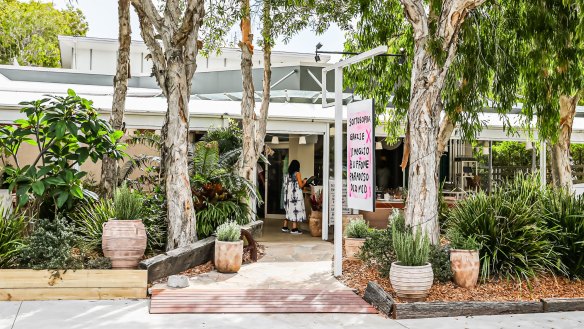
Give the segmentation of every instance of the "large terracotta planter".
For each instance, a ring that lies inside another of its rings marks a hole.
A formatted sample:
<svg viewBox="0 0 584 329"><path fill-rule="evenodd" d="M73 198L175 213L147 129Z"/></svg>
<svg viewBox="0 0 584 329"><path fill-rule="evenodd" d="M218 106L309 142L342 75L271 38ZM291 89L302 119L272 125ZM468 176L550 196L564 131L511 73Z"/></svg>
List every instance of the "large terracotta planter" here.
<svg viewBox="0 0 584 329"><path fill-rule="evenodd" d="M103 224L102 245L104 256L110 258L112 264L112 268L116 269L129 269L136 268L139 262L143 256L146 248L147 238L145 228L141 220L117 220L111 219Z"/></svg>
<svg viewBox="0 0 584 329"><path fill-rule="evenodd" d="M229 242L216 240L215 242L214 263L215 267L218 272L225 273L234 273L238 272L241 267L242 263L243 253L243 239L235 242Z"/></svg>
<svg viewBox="0 0 584 329"><path fill-rule="evenodd" d="M322 234L322 212L320 211L312 211L309 220L309 227L311 236L316 237L320 237Z"/></svg>
<svg viewBox="0 0 584 329"><path fill-rule="evenodd" d="M463 288L473 288L477 284L479 275L480 265L479 253L478 250L470 250L452 249L450 252L450 257L451 267L453 274L453 280L455 284Z"/></svg>
<svg viewBox="0 0 584 329"><path fill-rule="evenodd" d="M430 263L423 266L404 266L397 262L391 263L390 274L390 282L398 297L399 297L406 301L423 301L427 296L432 286L434 277L432 268Z"/></svg>
<svg viewBox="0 0 584 329"><path fill-rule="evenodd" d="M366 239L364 238L350 238L346 237L344 246L345 250L346 258L349 259L353 260L358 259L359 254L363 245L364 244Z"/></svg>

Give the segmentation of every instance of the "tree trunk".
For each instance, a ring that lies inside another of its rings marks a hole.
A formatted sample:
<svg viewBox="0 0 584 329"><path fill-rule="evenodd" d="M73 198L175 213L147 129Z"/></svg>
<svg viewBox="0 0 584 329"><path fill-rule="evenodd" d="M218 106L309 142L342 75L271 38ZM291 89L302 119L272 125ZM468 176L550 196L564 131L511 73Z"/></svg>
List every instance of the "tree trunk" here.
<svg viewBox="0 0 584 329"><path fill-rule="evenodd" d="M167 215L169 219L168 234L167 251L191 243L196 240L196 234L195 215L190 185L187 152L188 154L189 111L190 85L184 78L187 74L185 70L185 63L181 58L175 57L169 61L166 83L168 110L165 125L165 138L162 147L162 151L165 170L165 183L167 203Z"/></svg>
<svg viewBox="0 0 584 329"><path fill-rule="evenodd" d="M113 83L114 87L114 91L111 116L110 117L110 123L114 129L118 130L122 129L127 91L128 79L130 76L130 51L131 37L130 14L130 0L118 0L118 7L119 39L119 45L116 72ZM102 161L101 184L101 189L106 197L112 197L114 189L117 185L118 171L118 161L105 155Z"/></svg>
<svg viewBox="0 0 584 329"><path fill-rule="evenodd" d="M263 75L263 84L262 101L260 111L260 116L257 129L256 143L258 152L258 157L264 149L268 115L270 101L271 81L271 46L272 38L271 34L272 30L271 13L271 0L264 0L263 5L263 25L262 29L264 68Z"/></svg>
<svg viewBox="0 0 584 329"><path fill-rule="evenodd" d="M556 143L552 145L551 149L552 151L551 158L552 171L554 174L554 183L556 186L565 188L571 191L572 187L572 173L570 161L570 144L573 122L579 97L562 95L560 98L560 121L558 139Z"/></svg>

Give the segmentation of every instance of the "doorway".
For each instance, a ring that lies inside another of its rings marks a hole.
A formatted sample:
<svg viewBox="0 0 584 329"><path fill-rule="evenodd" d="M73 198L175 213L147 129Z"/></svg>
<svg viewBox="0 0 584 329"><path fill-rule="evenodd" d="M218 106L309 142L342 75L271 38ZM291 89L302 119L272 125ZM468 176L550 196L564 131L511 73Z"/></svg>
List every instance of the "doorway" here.
<svg viewBox="0 0 584 329"><path fill-rule="evenodd" d="M289 149L288 145L274 145L272 149L274 153L269 158L270 165L266 166L265 171L266 175L264 192L265 208L264 218L268 218L285 219L285 213L282 190L284 181L284 175L288 167L289 161Z"/></svg>

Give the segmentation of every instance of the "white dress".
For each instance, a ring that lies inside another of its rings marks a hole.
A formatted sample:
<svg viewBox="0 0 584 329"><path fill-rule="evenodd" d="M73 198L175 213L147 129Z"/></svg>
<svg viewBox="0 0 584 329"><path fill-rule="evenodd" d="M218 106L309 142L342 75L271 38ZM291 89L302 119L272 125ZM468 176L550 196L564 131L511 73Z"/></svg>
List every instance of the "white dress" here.
<svg viewBox="0 0 584 329"><path fill-rule="evenodd" d="M295 222L306 222L306 216L304 200L304 196L302 190L299 186L298 182L296 178L296 172L292 176L288 175L289 174L285 175L284 186L285 184L286 189L284 197L284 204L286 215L287 220Z"/></svg>

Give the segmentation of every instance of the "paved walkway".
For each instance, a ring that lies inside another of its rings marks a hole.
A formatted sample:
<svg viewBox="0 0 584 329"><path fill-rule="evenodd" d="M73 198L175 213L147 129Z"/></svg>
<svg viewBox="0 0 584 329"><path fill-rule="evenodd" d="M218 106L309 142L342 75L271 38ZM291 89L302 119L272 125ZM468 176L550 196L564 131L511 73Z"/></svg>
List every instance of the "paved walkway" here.
<svg viewBox="0 0 584 329"><path fill-rule="evenodd" d="M148 300L122 300L118 301L58 301L28 302L0 302L0 329L100 329L104 328L145 329L189 328L286 329L308 328L315 329L359 328L410 329L470 328L474 329L501 328L507 329L532 328L579 329L584 328L584 312L551 313L524 315L491 316L406 320L394 321L377 315L325 314L148 314Z"/></svg>

